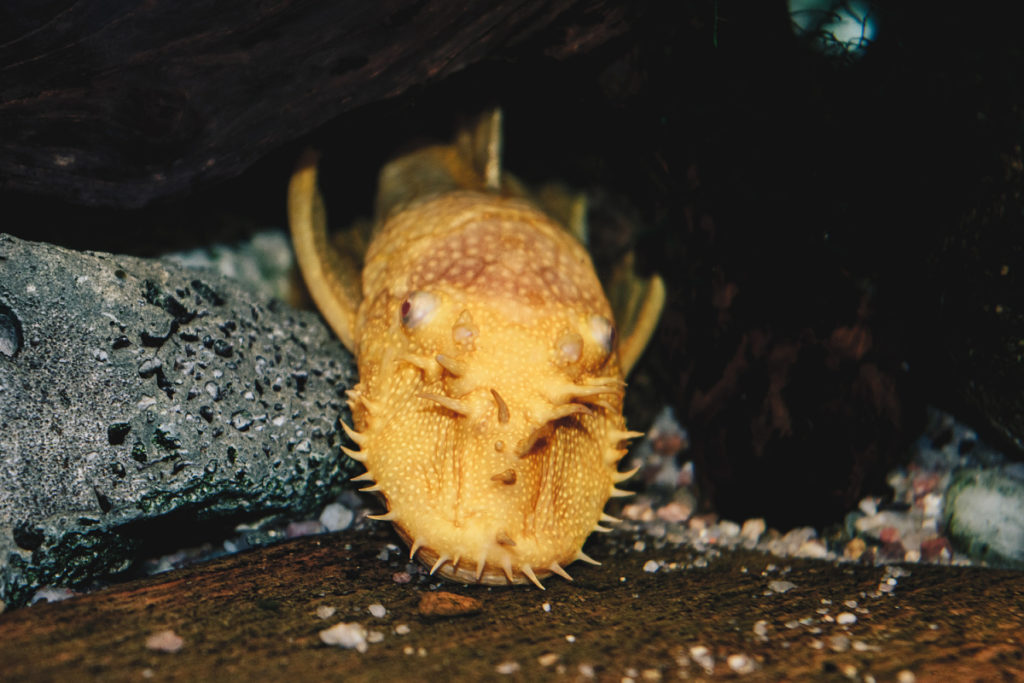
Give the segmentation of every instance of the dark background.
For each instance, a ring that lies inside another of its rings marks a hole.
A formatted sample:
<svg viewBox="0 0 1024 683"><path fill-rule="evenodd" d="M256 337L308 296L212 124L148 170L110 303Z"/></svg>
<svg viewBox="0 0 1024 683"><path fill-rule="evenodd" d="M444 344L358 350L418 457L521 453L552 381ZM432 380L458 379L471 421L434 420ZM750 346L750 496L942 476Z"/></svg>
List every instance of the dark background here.
<svg viewBox="0 0 1024 683"><path fill-rule="evenodd" d="M447 138L459 122L494 104L505 110L506 167L530 182L559 178L593 193L593 251L600 270L634 248L641 270L665 275L670 303L652 346L631 379L626 418L640 429L667 403L687 428L707 505L732 518L763 516L776 526L836 521L867 492L885 493L884 474L907 457L931 404L952 411L1013 455L1024 432L1021 295L1021 42L1014 12L929 2L873 7L878 34L859 58L818 50L820 34L796 36L784 2L565 2L549 12L532 3L472 3L455 15L430 2L381 2L378 16L354 3L196 3L201 27L157 1L144 18L101 3L13 3L0 12L0 202L4 232L83 249L152 255L284 225L284 191L293 161L305 145L323 150L328 207L334 226L370 212L379 164L420 140ZM77 155L82 171L52 163L59 154Z"/></svg>

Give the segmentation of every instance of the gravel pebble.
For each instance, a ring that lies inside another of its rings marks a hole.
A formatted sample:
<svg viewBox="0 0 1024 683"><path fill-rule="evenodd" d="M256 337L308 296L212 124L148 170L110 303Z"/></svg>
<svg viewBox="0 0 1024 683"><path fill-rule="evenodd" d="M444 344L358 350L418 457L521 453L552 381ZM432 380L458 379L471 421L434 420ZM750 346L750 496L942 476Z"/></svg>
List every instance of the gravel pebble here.
<svg viewBox="0 0 1024 683"><path fill-rule="evenodd" d="M521 668L519 663L515 661L507 661L499 664L495 667L495 671L499 674L506 675L516 674Z"/></svg>
<svg viewBox="0 0 1024 683"><path fill-rule="evenodd" d="M768 583L768 588L771 592L782 594L796 587L796 584L785 580L773 580Z"/></svg>
<svg viewBox="0 0 1024 683"><path fill-rule="evenodd" d="M332 503L325 506L319 517L319 522L329 531L333 532L347 529L351 524L354 518L354 514L352 510L338 503Z"/></svg>
<svg viewBox="0 0 1024 683"><path fill-rule="evenodd" d="M322 642L328 645L333 645L349 649L355 649L362 653L368 650L367 637L367 630L361 624L353 622L342 622L319 632L319 637Z"/></svg>
<svg viewBox="0 0 1024 683"><path fill-rule="evenodd" d="M714 670L714 658L710 651L707 647L700 645L690 647L689 654L691 659L695 662L704 670L707 675L711 675Z"/></svg>
<svg viewBox="0 0 1024 683"><path fill-rule="evenodd" d="M458 616L474 614L483 610L483 604L475 598L460 595L445 591L425 592L419 601L418 612L423 616L431 617L444 616Z"/></svg>
<svg viewBox="0 0 1024 683"><path fill-rule="evenodd" d="M149 650L166 653L175 653L180 651L184 647L184 642L183 638L170 629L165 629L154 633L148 636L145 641L145 647Z"/></svg>
<svg viewBox="0 0 1024 683"><path fill-rule="evenodd" d="M754 660L745 654L733 654L728 657L726 661L730 669L740 675L752 673L756 668L756 664Z"/></svg>
<svg viewBox="0 0 1024 683"><path fill-rule="evenodd" d="M548 667L556 663L561 659L561 655L554 653L547 653L538 657L538 663L543 667Z"/></svg>

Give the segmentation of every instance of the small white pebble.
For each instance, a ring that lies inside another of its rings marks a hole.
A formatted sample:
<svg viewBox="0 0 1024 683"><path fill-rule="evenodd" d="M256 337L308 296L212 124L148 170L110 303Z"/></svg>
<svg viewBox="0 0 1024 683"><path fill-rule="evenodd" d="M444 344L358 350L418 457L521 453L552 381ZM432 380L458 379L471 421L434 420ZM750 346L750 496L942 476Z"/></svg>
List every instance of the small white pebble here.
<svg viewBox="0 0 1024 683"><path fill-rule="evenodd" d="M551 612L551 605L549 602L545 602L542 604L542 608L544 612L549 613Z"/></svg>
<svg viewBox="0 0 1024 683"><path fill-rule="evenodd" d="M852 680L856 680L858 673L857 667L853 664L847 663L841 667L841 671L845 677Z"/></svg>
<svg viewBox="0 0 1024 683"><path fill-rule="evenodd" d="M320 640L326 644L339 646L349 649L355 649L360 652L365 652L368 648L366 639L367 633L365 627L358 623L343 622L319 632Z"/></svg>
<svg viewBox="0 0 1024 683"><path fill-rule="evenodd" d="M730 520L723 520L718 523L719 530L726 537L735 537L740 535L741 531L741 527L737 523Z"/></svg>
<svg viewBox="0 0 1024 683"><path fill-rule="evenodd" d="M332 503L324 507L319 518L320 523L329 531L333 532L347 529L353 521L354 513L346 507L338 503Z"/></svg>
<svg viewBox="0 0 1024 683"><path fill-rule="evenodd" d="M562 655L555 653L547 653L538 657L538 663L543 667L548 667L558 662Z"/></svg>
<svg viewBox="0 0 1024 683"><path fill-rule="evenodd" d="M756 667L754 660L745 654L734 654L727 657L727 664L731 670L739 674L748 674L753 672Z"/></svg>
<svg viewBox="0 0 1024 683"><path fill-rule="evenodd" d="M646 682L655 683L662 680L662 675L659 669L649 668L643 670L640 674L641 680Z"/></svg>
<svg viewBox="0 0 1024 683"><path fill-rule="evenodd" d="M861 500L858 506L861 512L863 512L868 518L877 514L877 503L875 499L870 497L868 497Z"/></svg>
<svg viewBox="0 0 1024 683"><path fill-rule="evenodd" d="M783 594L796 587L796 584L785 580L773 580L768 583L768 589L773 592Z"/></svg>
<svg viewBox="0 0 1024 683"><path fill-rule="evenodd" d="M856 615L849 612L843 612L836 616L837 623L841 625L850 625L856 623L857 619Z"/></svg>
<svg viewBox="0 0 1024 683"><path fill-rule="evenodd" d="M574 643L576 641L576 637L572 634L568 634L565 636L565 640L570 643Z"/></svg>
<svg viewBox="0 0 1024 683"><path fill-rule="evenodd" d="M367 635L367 643L378 643L384 641L385 635L383 632L375 630L370 630Z"/></svg>
<svg viewBox="0 0 1024 683"><path fill-rule="evenodd" d="M75 592L68 588L51 586L45 586L36 591L31 600L31 605L41 601L50 602L58 602L76 596Z"/></svg>
<svg viewBox="0 0 1024 683"><path fill-rule="evenodd" d="M766 530L766 521L762 518L753 518L745 521L742 526L740 532L740 536L744 539L755 543Z"/></svg>
<svg viewBox="0 0 1024 683"><path fill-rule="evenodd" d="M394 627L395 634L400 635L406 635L412 631L409 625L402 623L404 624L399 624Z"/></svg>
<svg viewBox="0 0 1024 683"><path fill-rule="evenodd" d="M416 652L415 651L414 647L410 645L406 645L403 649L403 654L410 656L414 654Z"/></svg>
<svg viewBox="0 0 1024 683"><path fill-rule="evenodd" d="M822 559L828 556L828 551L825 545L818 539L810 539L800 545L796 553L798 557L813 559Z"/></svg>
<svg viewBox="0 0 1024 683"><path fill-rule="evenodd" d="M577 669L580 675L584 678L590 679L594 678L596 674L593 665L586 663L582 663L578 665Z"/></svg>
<svg viewBox="0 0 1024 683"><path fill-rule="evenodd" d="M382 618L386 615L387 611L383 605L379 603L374 603L369 606L368 610L371 615L377 618Z"/></svg>
<svg viewBox="0 0 1024 683"><path fill-rule="evenodd" d="M316 608L316 616L321 619L327 619L333 616L336 612L336 608L331 606L322 605Z"/></svg>
<svg viewBox="0 0 1024 683"><path fill-rule="evenodd" d="M634 551L639 552L643 552L646 548L646 544L643 540L639 540L634 543L633 547Z"/></svg>
<svg viewBox="0 0 1024 683"><path fill-rule="evenodd" d="M829 649L835 652L844 652L850 649L850 639L844 635L828 636L827 642Z"/></svg>
<svg viewBox="0 0 1024 683"><path fill-rule="evenodd" d="M707 647L701 645L691 646L689 651L690 657L704 670L707 675L712 675L714 668L714 658L710 651Z"/></svg>
<svg viewBox="0 0 1024 683"><path fill-rule="evenodd" d="M898 683L915 683L916 677L911 670L904 669L897 673L897 679Z"/></svg>
<svg viewBox="0 0 1024 683"><path fill-rule="evenodd" d="M653 560L648 560L643 566L643 571L647 573L654 573L658 571L660 567L657 561Z"/></svg>
<svg viewBox="0 0 1024 683"><path fill-rule="evenodd" d="M768 622L762 619L757 621L753 626L753 632L757 637L762 639L767 637L768 629Z"/></svg>
<svg viewBox="0 0 1024 683"><path fill-rule="evenodd" d="M167 653L175 653L181 650L184 645L184 640L171 629L166 629L154 633L148 636L145 641L145 647L150 650Z"/></svg>
<svg viewBox="0 0 1024 683"><path fill-rule="evenodd" d="M495 667L495 670L498 674L509 675L517 673L520 669L519 663L515 661L507 661L499 664Z"/></svg>

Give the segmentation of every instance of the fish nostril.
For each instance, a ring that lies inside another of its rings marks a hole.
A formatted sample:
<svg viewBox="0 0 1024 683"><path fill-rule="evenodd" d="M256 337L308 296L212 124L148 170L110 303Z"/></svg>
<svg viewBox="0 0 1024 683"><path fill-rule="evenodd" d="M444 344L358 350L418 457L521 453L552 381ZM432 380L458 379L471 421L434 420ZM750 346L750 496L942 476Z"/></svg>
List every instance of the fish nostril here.
<svg viewBox="0 0 1024 683"><path fill-rule="evenodd" d="M479 329L474 323L468 310L463 310L452 329L452 337L455 344L465 350L472 350L475 339L479 333Z"/></svg>
<svg viewBox="0 0 1024 683"><path fill-rule="evenodd" d="M560 337L556 343L556 348L558 356L558 360L566 364L578 362L582 356L583 340L581 336L574 332L568 332Z"/></svg>

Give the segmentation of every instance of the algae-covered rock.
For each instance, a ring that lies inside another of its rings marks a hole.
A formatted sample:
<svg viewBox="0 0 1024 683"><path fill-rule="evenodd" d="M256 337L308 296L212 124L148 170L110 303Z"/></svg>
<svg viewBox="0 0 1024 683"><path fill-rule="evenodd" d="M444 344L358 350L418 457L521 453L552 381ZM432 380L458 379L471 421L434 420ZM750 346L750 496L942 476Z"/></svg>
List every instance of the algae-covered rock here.
<svg viewBox="0 0 1024 683"><path fill-rule="evenodd" d="M296 311L221 277L163 262L99 253L84 253L0 236L0 601L19 605L41 584L74 585L127 566L141 547L172 536L183 543L210 533L218 522L259 518L281 513L310 513L338 492L352 463L339 455L338 417L345 411L344 391L355 381L352 359L315 314Z"/></svg>
<svg viewBox="0 0 1024 683"><path fill-rule="evenodd" d="M955 477L946 495L945 516L948 534L958 548L970 556L995 566L1024 567L1024 481L1008 473L1003 468L977 469L973 468L960 471Z"/></svg>

